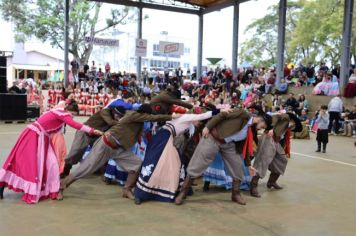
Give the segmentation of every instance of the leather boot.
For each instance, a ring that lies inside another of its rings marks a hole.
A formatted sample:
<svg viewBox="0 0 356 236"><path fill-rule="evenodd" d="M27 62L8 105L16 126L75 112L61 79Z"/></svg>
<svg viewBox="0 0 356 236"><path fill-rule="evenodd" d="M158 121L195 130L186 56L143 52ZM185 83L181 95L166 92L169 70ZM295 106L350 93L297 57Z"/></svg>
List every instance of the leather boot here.
<svg viewBox="0 0 356 236"><path fill-rule="evenodd" d="M192 177L188 176L185 179L183 184L178 195L175 199L175 204L177 205L181 205L184 201L185 198L192 184L194 179Z"/></svg>
<svg viewBox="0 0 356 236"><path fill-rule="evenodd" d="M60 190L57 197L57 200L63 200L64 198L64 197L63 193L65 189L69 187L72 183L76 181L75 177L73 175L69 174L69 175L60 181Z"/></svg>
<svg viewBox="0 0 356 236"><path fill-rule="evenodd" d="M272 189L270 188L275 188L277 190L283 189L283 187L279 186L277 183L277 181L280 175L276 173L271 173L269 179L267 183L267 188Z"/></svg>
<svg viewBox="0 0 356 236"><path fill-rule="evenodd" d="M233 180L232 192L232 196L231 197L232 201L237 203L241 205L246 205L246 201L242 198L240 191L240 187L241 181L239 180Z"/></svg>
<svg viewBox="0 0 356 236"><path fill-rule="evenodd" d="M3 195L5 187L3 186L1 187L0 188L0 199L3 199Z"/></svg>
<svg viewBox="0 0 356 236"><path fill-rule="evenodd" d="M133 194L132 190L135 186L139 175L138 172L130 171L132 172L129 172L125 185L123 189L123 198L128 198L132 200L135 200L134 194Z"/></svg>
<svg viewBox="0 0 356 236"><path fill-rule="evenodd" d="M261 196L258 191L258 182L260 178L258 175L254 175L252 179L250 185L250 195L257 198L260 198Z"/></svg>
<svg viewBox="0 0 356 236"><path fill-rule="evenodd" d="M62 173L60 176L61 180L62 179L68 176L70 173L72 166L71 164L68 164L66 162Z"/></svg>
<svg viewBox="0 0 356 236"><path fill-rule="evenodd" d="M210 188L209 189L210 185L210 181L204 181L203 193L204 192L208 192Z"/></svg>

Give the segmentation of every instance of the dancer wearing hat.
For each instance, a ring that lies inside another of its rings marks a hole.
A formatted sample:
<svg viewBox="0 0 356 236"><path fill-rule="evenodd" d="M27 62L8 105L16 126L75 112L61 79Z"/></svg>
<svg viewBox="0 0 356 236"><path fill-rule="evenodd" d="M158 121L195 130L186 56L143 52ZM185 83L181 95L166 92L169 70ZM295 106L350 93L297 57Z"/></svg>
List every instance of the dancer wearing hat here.
<svg viewBox="0 0 356 236"><path fill-rule="evenodd" d="M262 196L259 193L257 188L259 179L264 178L268 169L272 172L271 173L267 183L269 189L273 188L278 190L283 188L277 184L278 177L284 174L286 169L287 163L290 156L290 131L299 132L303 129L300 121L295 114L289 113L285 114L276 114L272 116L272 123L271 127L267 128L259 143L253 166L256 170L256 175L252 178L250 192L251 196L258 198Z"/></svg>
<svg viewBox="0 0 356 236"><path fill-rule="evenodd" d="M110 157L116 161L128 174L127 180L123 190L123 197L126 198L134 199L132 189L135 185L138 177L138 172L141 166L142 160L131 151L131 147L136 143L143 130L144 121L167 121L181 116L176 114L170 115L152 115L153 112L149 104L144 104L136 111L127 111L117 124L113 126L105 133L103 137L96 141L92 148L92 150L78 168L61 181L61 193L58 198L59 200L63 199L62 191L77 180L93 173L106 163L107 163Z"/></svg>
<svg viewBox="0 0 356 236"><path fill-rule="evenodd" d="M80 130L78 130L75 134L71 148L65 160L65 165L64 170L61 177L66 177L69 173L73 165L78 164L81 160L83 156L88 145L92 146L98 138L97 136L90 136L86 133ZM103 132L107 131L111 127L117 124L119 119L124 115L125 111L124 107L116 107L104 109L96 113L87 120L84 124L94 128Z"/></svg>
<svg viewBox="0 0 356 236"><path fill-rule="evenodd" d="M188 176L186 177L179 194L175 199L175 203L178 205L182 204L194 179L200 177L208 167L215 157L216 153L220 152L226 167L230 173L233 179L232 200L242 205L246 204L240 193L240 185L244 176L242 162L239 154L236 149L236 143L245 140L244 153L249 153L253 152L252 147L253 138L251 125L255 125L257 129L263 129L267 127L267 120L262 116L251 116L244 110L240 109L236 109L229 113L221 113L212 118L206 125L203 131L203 137L200 141L187 168Z"/></svg>

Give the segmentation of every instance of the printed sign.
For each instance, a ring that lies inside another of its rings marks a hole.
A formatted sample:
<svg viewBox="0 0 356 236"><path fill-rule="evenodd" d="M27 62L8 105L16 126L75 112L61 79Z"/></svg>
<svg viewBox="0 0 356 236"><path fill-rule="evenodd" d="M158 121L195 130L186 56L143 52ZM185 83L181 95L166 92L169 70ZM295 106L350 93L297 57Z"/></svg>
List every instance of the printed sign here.
<svg viewBox="0 0 356 236"><path fill-rule="evenodd" d="M87 43L91 43L95 45L108 46L115 47L119 46L119 40L111 39L98 38L87 36L85 38L85 42Z"/></svg>
<svg viewBox="0 0 356 236"><path fill-rule="evenodd" d="M160 49L160 53L173 55L177 55L180 56L184 54L184 44L182 43L168 42L160 41L159 44Z"/></svg>
<svg viewBox="0 0 356 236"><path fill-rule="evenodd" d="M147 55L147 40L143 39L136 39L136 48L135 55L139 57L146 57Z"/></svg>

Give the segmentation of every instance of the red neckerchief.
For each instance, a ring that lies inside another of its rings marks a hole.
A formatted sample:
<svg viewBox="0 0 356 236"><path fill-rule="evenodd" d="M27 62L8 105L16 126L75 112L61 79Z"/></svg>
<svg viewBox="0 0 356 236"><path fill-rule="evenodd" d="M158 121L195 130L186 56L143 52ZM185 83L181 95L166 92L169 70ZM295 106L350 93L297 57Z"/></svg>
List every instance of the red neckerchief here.
<svg viewBox="0 0 356 236"><path fill-rule="evenodd" d="M286 154L289 159L290 157L290 150L291 144L290 140L291 134L291 130L292 129L288 128L285 134L285 138L284 136L285 141L285 145L284 149Z"/></svg>
<svg viewBox="0 0 356 236"><path fill-rule="evenodd" d="M252 155L253 157L253 135L251 126L249 126L248 129L247 135L246 139L244 143L242 154L243 159L247 158L246 157L247 151L251 157Z"/></svg>

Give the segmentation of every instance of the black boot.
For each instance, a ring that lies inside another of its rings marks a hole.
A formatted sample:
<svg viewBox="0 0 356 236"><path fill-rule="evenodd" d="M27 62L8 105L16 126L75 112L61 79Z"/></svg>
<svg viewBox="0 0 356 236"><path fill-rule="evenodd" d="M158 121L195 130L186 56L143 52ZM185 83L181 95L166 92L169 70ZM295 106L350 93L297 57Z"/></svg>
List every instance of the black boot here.
<svg viewBox="0 0 356 236"><path fill-rule="evenodd" d="M68 176L70 173L72 166L71 164L65 163L64 169L61 175L60 176L61 180L62 179Z"/></svg>
<svg viewBox="0 0 356 236"><path fill-rule="evenodd" d="M140 198L135 197L135 203L136 205L140 205L142 202Z"/></svg>
<svg viewBox="0 0 356 236"><path fill-rule="evenodd" d="M318 147L316 151L317 152L321 152L321 143L318 142Z"/></svg>
<svg viewBox="0 0 356 236"><path fill-rule="evenodd" d="M175 204L177 205L181 205L183 203L186 196L193 182L193 178L189 176L187 176L180 190L180 192L176 198L175 199Z"/></svg>
<svg viewBox="0 0 356 236"><path fill-rule="evenodd" d="M250 195L257 198L260 198L261 196L258 191L258 182L260 177L257 175L255 176L253 176L253 177L250 184Z"/></svg>
<svg viewBox="0 0 356 236"><path fill-rule="evenodd" d="M277 190L283 189L283 187L279 186L277 183L277 181L280 175L276 173L271 173L269 179L267 183L267 186L269 189L274 188Z"/></svg>
<svg viewBox="0 0 356 236"><path fill-rule="evenodd" d="M3 199L3 195L5 187L3 186L1 187L0 188L0 199Z"/></svg>
<svg viewBox="0 0 356 236"><path fill-rule="evenodd" d="M322 153L326 153L326 148L327 144L325 143L323 143L323 148Z"/></svg>
<svg viewBox="0 0 356 236"><path fill-rule="evenodd" d="M246 205L246 201L242 198L240 191L240 189L241 181L239 180L233 180L232 192L232 196L231 197L232 201L237 203L241 205Z"/></svg>
<svg viewBox="0 0 356 236"><path fill-rule="evenodd" d="M208 192L209 190L210 185L210 181L204 181L203 193L204 192Z"/></svg>

